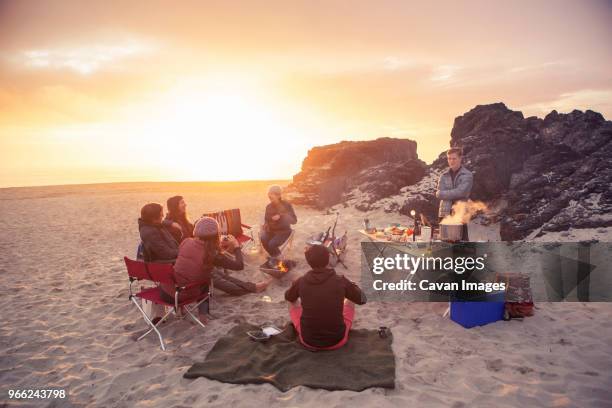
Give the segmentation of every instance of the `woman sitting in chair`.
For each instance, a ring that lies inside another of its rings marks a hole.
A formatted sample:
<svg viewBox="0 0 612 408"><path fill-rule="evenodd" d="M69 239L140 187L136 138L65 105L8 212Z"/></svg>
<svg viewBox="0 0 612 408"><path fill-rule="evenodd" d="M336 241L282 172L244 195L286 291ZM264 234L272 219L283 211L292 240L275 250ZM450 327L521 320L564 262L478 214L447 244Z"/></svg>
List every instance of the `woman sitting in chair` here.
<svg viewBox="0 0 612 408"><path fill-rule="evenodd" d="M266 207L265 214L265 220L260 237L262 245L266 251L270 256L267 262L267 267L272 267L278 263L281 252L279 248L285 243L292 233L291 225L297 223L297 217L291 204L281 198L281 187L277 185L269 186L268 195L270 202Z"/></svg>
<svg viewBox="0 0 612 408"><path fill-rule="evenodd" d="M178 243L182 242L184 239L193 237L193 233L194 225L188 220L186 210L186 202L182 196L172 196L167 201L168 212L163 222L165 226L169 227L169 231Z"/></svg>
<svg viewBox="0 0 612 408"><path fill-rule="evenodd" d="M144 250L144 260L151 262L171 262L175 260L178 254L178 243L162 223L163 217L163 206L156 203L149 203L142 207L141 212L141 217L138 221L140 235Z"/></svg>
<svg viewBox="0 0 612 408"><path fill-rule="evenodd" d="M232 295L242 295L248 293L264 291L269 282L252 283L239 280L218 269L242 270L244 265L239 244L233 236L229 236L225 242L220 240L218 223L215 219L208 217L203 217L196 224L194 228L194 238L188 238L182 241L174 267L174 276L177 286L186 286L193 283L203 283L199 286L180 291L179 300L196 297L200 293L207 292L212 278L216 288ZM164 300L174 303L175 290L173 285L166 285L162 284L161 287ZM204 319L209 304L203 303L199 306L200 318ZM225 250L233 254L234 260L224 254Z"/></svg>

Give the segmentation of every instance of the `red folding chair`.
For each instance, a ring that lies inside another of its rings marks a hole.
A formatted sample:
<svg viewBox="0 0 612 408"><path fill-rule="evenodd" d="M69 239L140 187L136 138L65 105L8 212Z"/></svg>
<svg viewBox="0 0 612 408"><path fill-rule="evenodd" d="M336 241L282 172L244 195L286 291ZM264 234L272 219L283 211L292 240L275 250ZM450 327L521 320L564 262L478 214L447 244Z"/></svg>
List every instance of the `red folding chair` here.
<svg viewBox="0 0 612 408"><path fill-rule="evenodd" d="M181 319L189 315L198 325L205 329L205 325L192 313L200 304L210 299L212 288L212 281L208 282L197 282L184 286L178 286L174 280L173 265L165 263L156 263L132 260L127 257L123 257L125 262L129 278L129 298L141 313L145 321L151 328L138 338L137 342L153 331L158 335L162 350L166 351L162 335L157 327L163 322L172 314ZM151 321L151 317L146 314L136 298L144 299L156 304L170 307L169 311L155 324ZM179 301L179 295L181 291L192 287L205 285L209 283L209 291L194 297ZM172 284L176 289L174 303L167 302L162 298L160 284ZM157 286L149 288L143 288L139 293L133 293L132 288L132 282L146 280L154 282ZM180 316L178 312L181 307L185 310L185 314ZM194 304L190 308L188 304Z"/></svg>
<svg viewBox="0 0 612 408"><path fill-rule="evenodd" d="M240 209L231 209L222 211L210 213L204 213L201 217L211 217L217 220L220 228L220 232L222 235L226 235L230 234L234 236L240 244L244 247L249 244L255 243L253 234L252 227L241 222ZM248 236L245 232L244 229L248 229Z"/></svg>

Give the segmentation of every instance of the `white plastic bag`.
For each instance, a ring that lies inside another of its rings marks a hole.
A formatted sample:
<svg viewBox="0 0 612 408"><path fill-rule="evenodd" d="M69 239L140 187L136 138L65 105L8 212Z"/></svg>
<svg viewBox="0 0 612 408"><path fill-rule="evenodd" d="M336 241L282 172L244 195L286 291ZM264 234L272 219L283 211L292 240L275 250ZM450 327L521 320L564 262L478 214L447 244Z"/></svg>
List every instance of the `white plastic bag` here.
<svg viewBox="0 0 612 408"><path fill-rule="evenodd" d="M157 317L162 318L165 313L165 306L153 303L145 299L141 299L141 305L143 310L150 320L152 320ZM140 288L143 289L145 288Z"/></svg>

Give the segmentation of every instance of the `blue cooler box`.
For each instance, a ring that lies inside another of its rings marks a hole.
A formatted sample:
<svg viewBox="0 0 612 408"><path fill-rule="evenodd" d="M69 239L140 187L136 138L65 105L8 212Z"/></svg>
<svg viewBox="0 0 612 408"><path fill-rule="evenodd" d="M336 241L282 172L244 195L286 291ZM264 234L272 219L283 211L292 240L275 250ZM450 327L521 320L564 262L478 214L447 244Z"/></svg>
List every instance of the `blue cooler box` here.
<svg viewBox="0 0 612 408"><path fill-rule="evenodd" d="M485 325L496 321L503 320L505 300L505 291L485 295L478 301L450 301L450 319L466 328L471 328L477 326Z"/></svg>

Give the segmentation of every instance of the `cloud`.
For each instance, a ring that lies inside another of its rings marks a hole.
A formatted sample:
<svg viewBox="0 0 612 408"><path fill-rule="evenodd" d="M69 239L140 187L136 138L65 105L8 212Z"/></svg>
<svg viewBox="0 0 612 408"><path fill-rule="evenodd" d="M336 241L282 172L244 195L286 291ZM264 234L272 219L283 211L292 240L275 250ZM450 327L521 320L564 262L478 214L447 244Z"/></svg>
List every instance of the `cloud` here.
<svg viewBox="0 0 612 408"><path fill-rule="evenodd" d="M561 112L569 112L575 109L585 110L590 109L602 113L608 120L612 115L612 89L585 89L577 91L560 94L557 99L521 106L519 109L529 115L543 116L553 110Z"/></svg>
<svg viewBox="0 0 612 408"><path fill-rule="evenodd" d="M518 73L533 71L545 70L551 68L557 68L562 69L560 68L568 67L572 65L569 61L551 61L538 64L515 66L506 71L511 74Z"/></svg>
<svg viewBox="0 0 612 408"><path fill-rule="evenodd" d="M413 65L413 62L408 60L393 56L391 56L384 58L383 63L383 65L384 69L394 71L400 69L402 69L407 67Z"/></svg>
<svg viewBox="0 0 612 408"><path fill-rule="evenodd" d="M116 67L117 62L131 57L148 54L152 51L152 45L134 41L129 41L119 45L101 44L84 45L77 47L67 47L26 50L17 55L14 59L18 64L34 69L44 69L67 70L80 74L85 75L91 74L99 70L113 66Z"/></svg>
<svg viewBox="0 0 612 408"><path fill-rule="evenodd" d="M431 75L430 80L434 82L444 83L453 81L456 76L457 72L462 68L457 65L440 65L434 67Z"/></svg>

